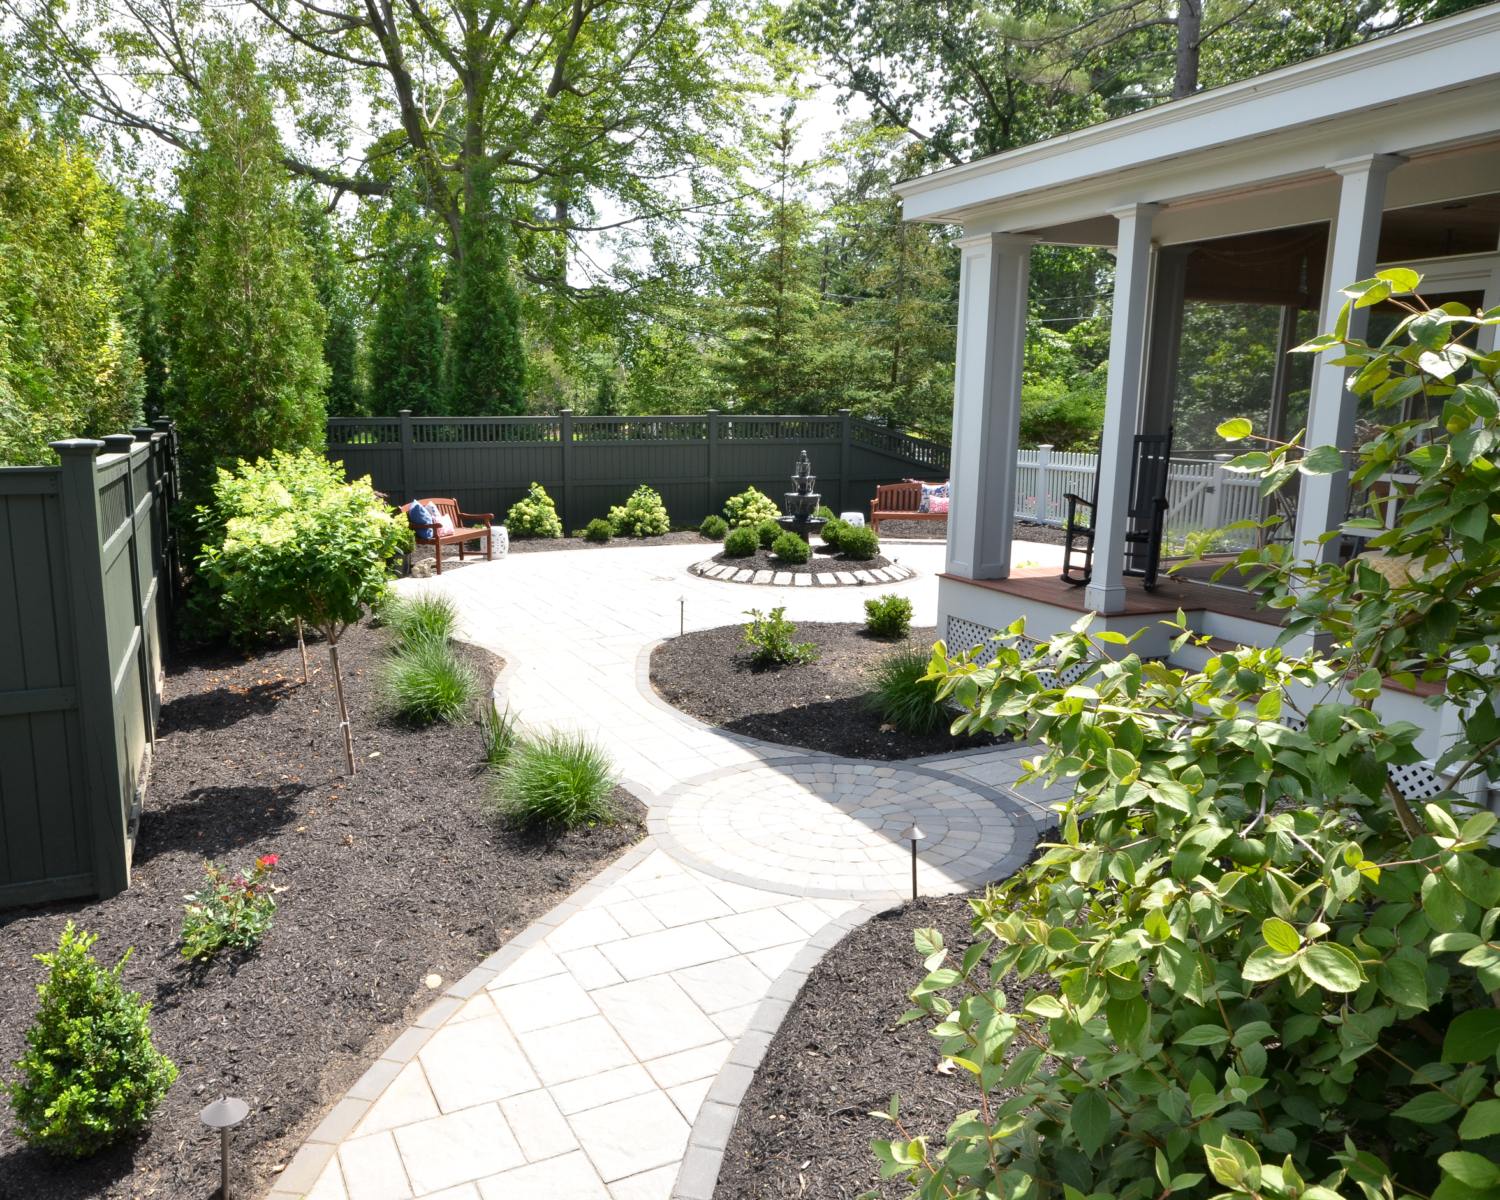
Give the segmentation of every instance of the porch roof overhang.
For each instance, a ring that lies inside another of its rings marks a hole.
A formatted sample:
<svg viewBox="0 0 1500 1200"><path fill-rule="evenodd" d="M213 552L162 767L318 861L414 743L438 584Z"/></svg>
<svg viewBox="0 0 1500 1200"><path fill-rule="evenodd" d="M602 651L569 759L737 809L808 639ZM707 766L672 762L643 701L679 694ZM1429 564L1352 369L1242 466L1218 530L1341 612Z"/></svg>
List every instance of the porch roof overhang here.
<svg viewBox="0 0 1500 1200"><path fill-rule="evenodd" d="M1162 204L1152 234L1163 245L1329 220L1338 209L1338 164L1377 153L1408 158L1389 178L1385 206L1389 210L1500 191L1500 3L1054 138L897 184L907 220L962 225L966 234L1020 233L1058 244L1113 246L1117 236L1112 211L1140 203Z"/></svg>

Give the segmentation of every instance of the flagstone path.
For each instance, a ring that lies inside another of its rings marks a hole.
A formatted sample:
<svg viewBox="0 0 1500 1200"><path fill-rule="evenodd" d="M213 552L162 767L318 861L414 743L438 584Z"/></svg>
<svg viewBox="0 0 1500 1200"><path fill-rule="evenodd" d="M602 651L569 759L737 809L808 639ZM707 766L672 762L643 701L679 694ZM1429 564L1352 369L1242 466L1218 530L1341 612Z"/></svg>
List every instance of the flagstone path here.
<svg viewBox="0 0 1500 1200"><path fill-rule="evenodd" d="M703 548L685 545L520 555L400 586L444 589L460 604L466 637L503 655L509 664L496 689L527 726L557 725L594 735L614 756L630 789L649 805L648 836L638 847L452 987L390 1047L312 1135L269 1193L274 1200L518 1200L543 1195L579 1200L710 1200L725 1145L755 1067L811 968L849 929L910 893L911 846L896 836L914 821L927 837L919 844L919 886L924 893L956 893L1014 872L1051 818L1048 796L1012 790L1023 749L1011 747L902 763L857 762L754 741L707 727L663 703L648 685L649 649L676 631L741 622L746 604L786 605L793 621L858 621L867 589L736 588L689 574ZM888 543L887 554L919 573L887 589L913 599L916 624L934 623L941 545ZM1057 547L1026 546L1033 560L1051 561Z"/></svg>

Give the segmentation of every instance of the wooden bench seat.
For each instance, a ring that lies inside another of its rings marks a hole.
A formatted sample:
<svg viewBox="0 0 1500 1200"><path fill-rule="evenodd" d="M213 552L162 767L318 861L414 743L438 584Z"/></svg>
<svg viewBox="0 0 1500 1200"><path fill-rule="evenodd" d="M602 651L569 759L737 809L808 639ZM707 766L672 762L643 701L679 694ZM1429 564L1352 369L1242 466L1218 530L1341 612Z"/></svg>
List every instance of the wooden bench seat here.
<svg viewBox="0 0 1500 1200"><path fill-rule="evenodd" d="M920 508L924 481L916 480L905 480L900 483L876 486L876 498L870 507L871 527L878 537L880 521L885 520L947 520L948 513L923 512Z"/></svg>
<svg viewBox="0 0 1500 1200"><path fill-rule="evenodd" d="M464 559L466 542L483 539L485 560L493 561L490 527L493 523L493 514L472 514L460 512L455 498L431 498L412 502L435 507L441 515L448 516L455 528L452 534L440 534L437 526L422 526L411 522L410 512L411 504L401 505L401 511L407 514L409 523L417 535L416 547L429 546L434 548L437 574L442 574L442 548L449 545L458 545L460 559ZM423 529L431 530L432 537L422 539L420 535ZM463 522L483 522L480 526L465 526Z"/></svg>

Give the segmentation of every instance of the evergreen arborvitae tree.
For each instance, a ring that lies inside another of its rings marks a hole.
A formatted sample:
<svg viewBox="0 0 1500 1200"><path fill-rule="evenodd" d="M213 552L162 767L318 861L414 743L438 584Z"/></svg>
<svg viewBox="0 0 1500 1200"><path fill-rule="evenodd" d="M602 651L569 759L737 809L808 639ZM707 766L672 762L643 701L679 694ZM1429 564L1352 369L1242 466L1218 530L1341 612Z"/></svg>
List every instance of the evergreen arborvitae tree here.
<svg viewBox="0 0 1500 1200"><path fill-rule="evenodd" d="M172 234L175 274L169 287L168 314L171 360L167 411L177 420L184 448L184 482L190 499L208 499L216 468L268 456L273 449L295 450L323 443L327 369L322 356L323 319L286 175L270 97L247 45L229 45L208 55L199 110L200 143L178 174L183 207Z"/></svg>
<svg viewBox="0 0 1500 1200"><path fill-rule="evenodd" d="M310 263L319 300L325 310L326 322L323 343L323 358L328 369L327 406L329 412L338 415L358 415L365 412L365 399L357 371L359 333L345 267L327 211L312 185L307 185L298 190L297 202L300 224L310 252Z"/></svg>
<svg viewBox="0 0 1500 1200"><path fill-rule="evenodd" d="M143 372L144 389L142 403L145 416L151 420L167 414L168 348L164 286L172 268L169 247L170 215L162 204L149 196L137 196L125 205L120 240L120 256L124 285L120 315L132 329Z"/></svg>
<svg viewBox="0 0 1500 1200"><path fill-rule="evenodd" d="M445 410L442 393L443 333L437 285L431 268L435 247L431 231L409 197L401 196L386 213L382 222L386 249L379 272L377 287L377 313L370 340L371 411L378 415L391 415L408 408L416 415L442 415Z"/></svg>
<svg viewBox="0 0 1500 1200"><path fill-rule="evenodd" d="M446 393L448 412L458 415L492 415L522 413L526 410L526 367L521 338L520 300L510 279L507 242L503 218L494 211L487 167L475 167L473 186L463 215L453 323L446 366Z"/></svg>

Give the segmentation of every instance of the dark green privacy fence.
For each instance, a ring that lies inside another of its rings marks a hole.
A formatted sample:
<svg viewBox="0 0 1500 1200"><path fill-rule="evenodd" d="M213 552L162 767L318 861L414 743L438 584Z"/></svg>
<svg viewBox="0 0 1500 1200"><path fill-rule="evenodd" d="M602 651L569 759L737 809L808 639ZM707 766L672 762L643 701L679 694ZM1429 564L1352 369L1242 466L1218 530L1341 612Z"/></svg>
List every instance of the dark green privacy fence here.
<svg viewBox="0 0 1500 1200"><path fill-rule="evenodd" d="M831 416L742 416L711 412L700 415L645 417L582 417L565 410L552 417L417 418L404 411L397 418L329 418L326 454L343 463L350 479L366 475L396 503L435 496L454 497L465 512L493 512L498 523L533 481L542 484L557 503L565 529L576 529L625 501L638 484L648 484L661 494L675 525L694 525L752 484L778 500L787 490L798 453L807 450L825 504L837 511L867 509L878 485L908 478L947 479L950 449L852 417L848 409Z"/></svg>
<svg viewBox="0 0 1500 1200"><path fill-rule="evenodd" d="M168 511L174 488L174 436L167 421L97 441L81 439L52 443L62 460L58 467L0 467L0 907L88 895L111 896L125 889L162 695L162 653L169 616Z"/></svg>

